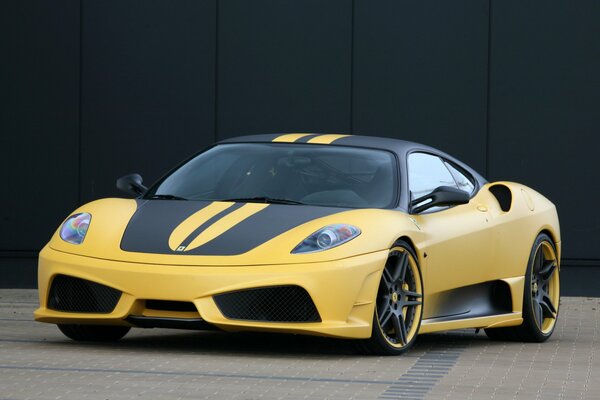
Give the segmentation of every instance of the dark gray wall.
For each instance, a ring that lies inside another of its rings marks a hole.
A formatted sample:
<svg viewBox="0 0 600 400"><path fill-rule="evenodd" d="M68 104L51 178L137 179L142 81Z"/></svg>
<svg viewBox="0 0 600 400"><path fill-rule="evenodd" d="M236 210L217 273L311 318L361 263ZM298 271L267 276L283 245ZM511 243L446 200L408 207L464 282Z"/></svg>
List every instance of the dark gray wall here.
<svg viewBox="0 0 600 400"><path fill-rule="evenodd" d="M35 0L8 0L0 4L0 100L0 158L3 188L0 198L0 287L26 287L35 285L35 256L56 228L75 206L96 198L119 195L113 185L116 177L136 170L151 182L183 158L218 139L249 133L302 131L343 132L410 139L437 146L472 165L490 179L517 180L542 192L558 205L562 222L566 293L592 294L594 280L577 278L599 275L600 249L594 244L600 236L600 214L590 212L600 196L597 175L600 164L595 154L600 143L595 134L600 130L600 3L596 1L485 1L299 0L156 0L64 1L59 7Z"/></svg>
<svg viewBox="0 0 600 400"><path fill-rule="evenodd" d="M155 179L186 155L214 142L215 109L216 3L212 1L180 0L176 2L157 0L124 1L120 0L83 0L82 4L81 25L81 123L80 149L81 153L79 188L82 202L115 194L114 178L136 170L151 179Z"/></svg>
<svg viewBox="0 0 600 400"><path fill-rule="evenodd" d="M249 133L262 132L266 133L288 131L304 132L317 131L334 131L347 132L350 128L351 112L350 108L351 94L352 8L349 0L304 0L300 1L246 0L220 0L218 14L218 37L216 113L218 139Z"/></svg>
<svg viewBox="0 0 600 400"><path fill-rule="evenodd" d="M493 2L492 15L489 136L489 176L494 179L508 179L525 183L550 198L557 206L560 214L564 257L580 263L591 263L600 266L600 213L596 211L600 189L600 2L594 0L531 2L505 0Z"/></svg>
<svg viewBox="0 0 600 400"><path fill-rule="evenodd" d="M399 137L432 145L458 157L479 171L485 173L486 143L486 114L488 42L488 3L484 1L459 0L434 2L385 0L376 2L360 0L355 3L354 20L353 132L358 134Z"/></svg>
<svg viewBox="0 0 600 400"><path fill-rule="evenodd" d="M79 1L65 1L61 6L42 0L11 0L0 3L0 239L0 287L31 286L36 282L35 261L37 254L57 225L78 203L79 146L79 78L80 74L79 53Z"/></svg>

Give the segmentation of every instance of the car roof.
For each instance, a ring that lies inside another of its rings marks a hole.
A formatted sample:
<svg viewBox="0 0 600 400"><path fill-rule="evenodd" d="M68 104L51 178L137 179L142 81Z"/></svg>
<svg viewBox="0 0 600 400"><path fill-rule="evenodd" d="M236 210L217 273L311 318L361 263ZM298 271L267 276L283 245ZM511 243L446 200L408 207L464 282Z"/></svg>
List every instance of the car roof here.
<svg viewBox="0 0 600 400"><path fill-rule="evenodd" d="M406 163L409 154L415 152L423 152L440 156L466 172L474 178L476 189L474 195L487 183L486 179L476 171L464 163L450 155L433 147L414 142L391 138L343 134L311 133L278 133L268 134L252 135L235 137L218 142L217 144L226 143L271 143L332 145L339 146L377 149L394 152L400 164L400 182L408 182ZM401 185L398 209L408 211L409 195L405 185Z"/></svg>
<svg viewBox="0 0 600 400"><path fill-rule="evenodd" d="M296 143L300 144L304 143L317 144L333 144L338 146L359 147L382 149L402 153L409 149L420 148L436 151L434 148L414 142L391 138L371 136L341 134L311 133L277 133L273 134L264 134L241 136L235 137L218 142L221 143L229 143L234 142L238 143L251 142L257 143L265 142ZM324 141L315 141L320 138Z"/></svg>
<svg viewBox="0 0 600 400"><path fill-rule="evenodd" d="M438 149L420 143L392 138L356 135L319 133L275 133L273 134L267 134L251 135L235 137L218 142L221 143L262 143L277 142L282 143L327 144L339 146L370 148L391 151L397 155L400 160L405 160L408 154L415 152L424 152L438 155L454 163L471 174L478 182L480 187L487 182L478 172L454 157Z"/></svg>

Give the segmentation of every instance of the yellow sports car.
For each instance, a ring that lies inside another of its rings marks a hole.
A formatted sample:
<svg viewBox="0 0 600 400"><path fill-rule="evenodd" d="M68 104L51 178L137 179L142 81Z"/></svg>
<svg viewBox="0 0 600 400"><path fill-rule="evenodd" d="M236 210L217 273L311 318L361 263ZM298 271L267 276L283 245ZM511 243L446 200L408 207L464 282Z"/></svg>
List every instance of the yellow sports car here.
<svg viewBox="0 0 600 400"><path fill-rule="evenodd" d="M531 188L513 182L488 182L464 163L436 149L416 143L391 139L346 135L300 133L247 136L222 141L185 161L148 189L136 173L119 179L116 186L136 194L136 199L103 199L83 205L64 221L39 256L39 284L40 308L35 311L35 320L56 324L69 339L89 341L120 340L132 327L269 331L353 338L369 353L394 355L407 351L419 334L452 329L484 328L490 338L542 342L552 335L559 306L560 231L555 205Z"/></svg>

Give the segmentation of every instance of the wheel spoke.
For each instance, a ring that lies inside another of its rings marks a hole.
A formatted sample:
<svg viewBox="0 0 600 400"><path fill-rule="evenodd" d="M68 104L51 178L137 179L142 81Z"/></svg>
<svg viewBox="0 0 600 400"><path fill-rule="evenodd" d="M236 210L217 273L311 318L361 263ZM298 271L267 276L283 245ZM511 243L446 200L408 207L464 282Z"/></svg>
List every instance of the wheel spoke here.
<svg viewBox="0 0 600 400"><path fill-rule="evenodd" d="M392 319L394 327L395 337L398 342L403 345L406 344L406 328L404 324L404 319L402 313L399 314Z"/></svg>
<svg viewBox="0 0 600 400"><path fill-rule="evenodd" d="M407 296L411 297L420 298L422 297L422 294L416 292L410 291L403 291L403 293Z"/></svg>
<svg viewBox="0 0 600 400"><path fill-rule="evenodd" d="M420 305L423 303L420 301L406 301L403 303L403 307L410 306L415 306Z"/></svg>
<svg viewBox="0 0 600 400"><path fill-rule="evenodd" d="M401 281L399 282L404 282L405 277L408 264L408 257L406 252L403 252L396 264L396 267L392 276L392 282Z"/></svg>
<svg viewBox="0 0 600 400"><path fill-rule="evenodd" d="M551 260L544 263L542 269L540 270L538 274L542 279L545 282L549 281L557 267L557 263L553 260Z"/></svg>
<svg viewBox="0 0 600 400"><path fill-rule="evenodd" d="M542 301L539 302L540 306L541 307L543 316L547 318L555 318L556 314L556 311L549 298L545 297L544 297Z"/></svg>
<svg viewBox="0 0 600 400"><path fill-rule="evenodd" d="M378 306L377 312L380 317L385 313L385 311L389 309L389 302L390 296L386 293L387 294L383 295Z"/></svg>
<svg viewBox="0 0 600 400"><path fill-rule="evenodd" d="M402 340L401 333L400 322L398 316L394 315L394 316L392 319L394 330L394 335L396 340L402 343L403 343Z"/></svg>
<svg viewBox="0 0 600 400"><path fill-rule="evenodd" d="M407 342L407 334L404 316L401 312L398 316L399 323L400 327L401 339L402 344L406 344Z"/></svg>
<svg viewBox="0 0 600 400"><path fill-rule="evenodd" d="M406 274L409 267L409 260L407 252L406 251L403 255L402 262L400 280L400 282L405 282L406 278Z"/></svg>
<svg viewBox="0 0 600 400"><path fill-rule="evenodd" d="M539 274L542 268L542 266L544 262L544 256L542 247L540 246L537 253L536 253L534 261L534 273Z"/></svg>
<svg viewBox="0 0 600 400"><path fill-rule="evenodd" d="M387 267L383 269L383 273L382 277L385 284L388 288L390 287L393 281L391 274Z"/></svg>
<svg viewBox="0 0 600 400"><path fill-rule="evenodd" d="M533 307L535 315L536 322L540 330L542 330L543 322L543 311L539 301L535 298L533 301Z"/></svg>
<svg viewBox="0 0 600 400"><path fill-rule="evenodd" d="M555 318L557 311L547 290L542 286L538 295L539 300L544 312L545 317Z"/></svg>
<svg viewBox="0 0 600 400"><path fill-rule="evenodd" d="M380 325L382 328L388 323L390 319L393 315L392 311L390 307L386 307L386 309L380 314L379 315L380 320Z"/></svg>

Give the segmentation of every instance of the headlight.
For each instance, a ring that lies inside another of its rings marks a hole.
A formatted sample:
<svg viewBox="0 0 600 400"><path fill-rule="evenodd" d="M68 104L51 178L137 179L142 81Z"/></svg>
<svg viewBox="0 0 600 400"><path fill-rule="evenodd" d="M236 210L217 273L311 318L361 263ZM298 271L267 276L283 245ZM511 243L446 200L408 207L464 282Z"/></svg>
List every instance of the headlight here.
<svg viewBox="0 0 600 400"><path fill-rule="evenodd" d="M91 221L91 215L88 213L79 213L71 216L64 222L60 230L60 237L65 241L69 243L76 244L81 244L85 237L89 226Z"/></svg>
<svg viewBox="0 0 600 400"><path fill-rule="evenodd" d="M343 224L336 224L324 227L310 235L292 250L292 254L309 253L326 250L340 245L347 242L360 235L361 231L359 228L351 225Z"/></svg>

